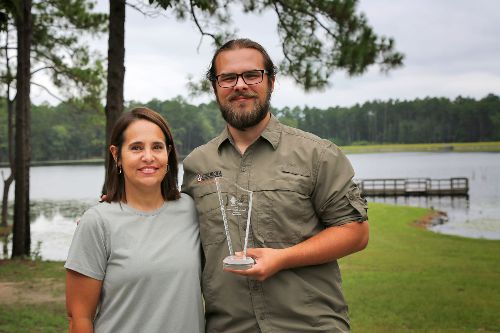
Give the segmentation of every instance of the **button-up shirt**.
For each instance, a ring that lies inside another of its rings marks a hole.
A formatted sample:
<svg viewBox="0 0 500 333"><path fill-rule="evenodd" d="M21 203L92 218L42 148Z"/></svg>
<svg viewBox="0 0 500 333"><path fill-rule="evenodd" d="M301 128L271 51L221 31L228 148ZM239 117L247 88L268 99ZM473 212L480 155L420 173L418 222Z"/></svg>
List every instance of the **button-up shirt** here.
<svg viewBox="0 0 500 333"><path fill-rule="evenodd" d="M241 154L236 147L227 128L217 137L192 152L184 161L184 176L182 190L194 198L199 216L201 240L205 259L202 282L205 303L207 332L241 333L300 332L349 332L347 306L341 290L341 277L337 261L324 264L283 270L262 282L222 271L222 262L229 252L220 204L238 206L240 214L235 214L230 208L225 210L231 243L236 250L243 248L246 234L246 214L249 210L248 195L229 195L233 191L218 190L213 179L221 177L252 193L252 201L248 247L286 248L297 244L313 236L328 227L367 220L367 206L358 188L352 181L354 174L351 164L339 148L329 141L303 131L283 125L272 115L269 123L258 139Z"/></svg>

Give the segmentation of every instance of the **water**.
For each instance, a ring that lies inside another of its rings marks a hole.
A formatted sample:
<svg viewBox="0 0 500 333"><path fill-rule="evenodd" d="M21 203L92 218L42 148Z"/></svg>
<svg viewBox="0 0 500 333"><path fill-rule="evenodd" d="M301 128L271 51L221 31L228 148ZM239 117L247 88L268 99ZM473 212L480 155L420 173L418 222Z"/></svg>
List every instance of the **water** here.
<svg viewBox="0 0 500 333"><path fill-rule="evenodd" d="M456 197L368 198L373 201L424 207L430 207L447 212L450 222L444 224L431 227L434 232L477 238L494 239L500 239L500 153L419 153L408 153L362 154L349 156L356 173L356 178L438 178L467 177L469 181L469 199Z"/></svg>
<svg viewBox="0 0 500 333"><path fill-rule="evenodd" d="M373 201L433 208L446 211L449 217L449 223L432 227L435 232L477 238L500 239L500 153L450 153L402 153L362 154L348 155L356 171L356 178L411 178L420 177L435 178L468 177L470 186L469 199L444 197L427 198L423 197L401 198L368 198ZM65 260L78 217L89 207L97 203L104 178L104 168L100 166L48 166L46 167L32 167L31 172L31 213L32 249L37 250L44 260ZM15 191L11 188L11 200ZM180 179L182 179L182 168L180 168Z"/></svg>

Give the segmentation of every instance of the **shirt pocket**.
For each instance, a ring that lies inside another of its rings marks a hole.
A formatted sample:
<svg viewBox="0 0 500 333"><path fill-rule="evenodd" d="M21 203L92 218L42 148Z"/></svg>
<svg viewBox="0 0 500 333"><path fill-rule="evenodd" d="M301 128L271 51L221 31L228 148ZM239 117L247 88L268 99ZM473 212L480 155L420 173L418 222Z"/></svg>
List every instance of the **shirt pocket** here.
<svg viewBox="0 0 500 333"><path fill-rule="evenodd" d="M279 168L273 177L269 177L265 182L259 185L259 190L256 196L257 205L256 212L258 219L256 228L257 238L266 246L279 248L296 244L304 240L317 223L309 223L317 221L311 200L312 185L311 174L309 170L293 166L287 165Z"/></svg>
<svg viewBox="0 0 500 333"><path fill-rule="evenodd" d="M218 194L214 185L199 185L193 189L193 193L198 214L199 220L201 242L204 247L212 244L219 243L226 238L224 230L224 226L220 207Z"/></svg>

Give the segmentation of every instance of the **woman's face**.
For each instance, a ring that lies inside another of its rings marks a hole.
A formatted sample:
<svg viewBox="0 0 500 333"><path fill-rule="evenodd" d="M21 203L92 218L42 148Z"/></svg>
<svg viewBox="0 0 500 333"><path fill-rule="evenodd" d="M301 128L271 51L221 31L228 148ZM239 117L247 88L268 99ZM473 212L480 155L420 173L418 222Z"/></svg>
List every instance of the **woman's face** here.
<svg viewBox="0 0 500 333"><path fill-rule="evenodd" d="M155 190L161 188L161 183L167 172L168 158L168 151L166 143L166 139L160 127L149 121L141 119L133 122L128 126L124 133L124 139L121 151L121 157L117 164L123 169L126 191L135 190L141 191L150 189ZM111 150L116 162L116 147L112 145Z"/></svg>

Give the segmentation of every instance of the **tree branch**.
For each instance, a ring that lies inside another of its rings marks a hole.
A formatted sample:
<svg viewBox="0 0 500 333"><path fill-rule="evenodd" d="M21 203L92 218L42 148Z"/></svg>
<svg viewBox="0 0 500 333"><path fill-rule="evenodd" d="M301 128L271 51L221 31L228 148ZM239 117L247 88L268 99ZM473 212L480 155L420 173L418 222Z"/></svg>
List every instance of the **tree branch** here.
<svg viewBox="0 0 500 333"><path fill-rule="evenodd" d="M339 37L335 34L318 19L314 14L307 11L302 11L302 12L315 20L327 33L335 39L336 39ZM314 3L309 0L306 0L306 1L312 8L314 5Z"/></svg>
<svg viewBox="0 0 500 333"><path fill-rule="evenodd" d="M53 93L46 87L45 86L32 81L30 81L30 84L37 86L45 90L48 94L61 102L66 102L63 99Z"/></svg>
<svg viewBox="0 0 500 333"><path fill-rule="evenodd" d="M132 8L137 11L143 15L147 17L155 18L159 16L167 17L167 15L160 11L156 10L145 10L145 8L150 8L141 3L142 6L130 3L131 2L126 1L126 5Z"/></svg>
<svg viewBox="0 0 500 333"><path fill-rule="evenodd" d="M37 69L30 73L31 77L32 76L38 72L46 69L54 69L54 70L56 69L52 66L44 66L46 67L42 67L38 69Z"/></svg>
<svg viewBox="0 0 500 333"><path fill-rule="evenodd" d="M197 51L198 53L204 36L209 36L213 38L215 42L217 40L215 35L210 33L205 32L199 23L195 12L194 9L194 5L193 0L190 0L190 11L193 19L198 29L202 36L201 35L200 41L197 47Z"/></svg>
<svg viewBox="0 0 500 333"><path fill-rule="evenodd" d="M285 31L290 35L291 33L287 28L285 23L282 18L280 11L276 3L273 3L275 12L276 12L278 19L278 20ZM283 54L285 58L289 63L293 63L292 59L289 56L286 50L285 43L283 40L281 41ZM291 73L286 73L289 75L298 82L300 82L299 78L295 76L293 72ZM280 38L281 40L281 35Z"/></svg>
<svg viewBox="0 0 500 333"><path fill-rule="evenodd" d="M139 6L133 4L127 1L126 4L127 5L139 12L145 16L149 16L148 13L147 13L141 8L139 8Z"/></svg>

